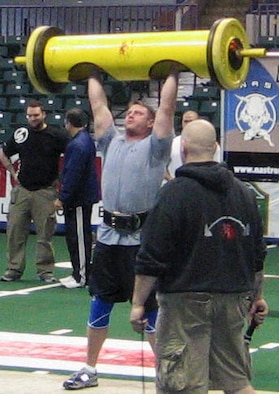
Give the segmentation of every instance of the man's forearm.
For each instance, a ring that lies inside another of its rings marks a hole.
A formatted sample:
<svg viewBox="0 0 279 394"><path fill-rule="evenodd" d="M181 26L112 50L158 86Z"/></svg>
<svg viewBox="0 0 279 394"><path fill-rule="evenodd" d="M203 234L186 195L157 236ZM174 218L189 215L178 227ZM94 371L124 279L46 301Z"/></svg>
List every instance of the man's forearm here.
<svg viewBox="0 0 279 394"><path fill-rule="evenodd" d="M15 170L13 166L11 161L10 160L4 153L2 149L1 148L0 155L0 159L2 163L6 169L8 171L9 171L14 180L18 181L17 180L17 175Z"/></svg>
<svg viewBox="0 0 279 394"><path fill-rule="evenodd" d="M178 81L179 74L176 67L174 65L172 69L163 86L161 91L161 95L160 106L164 108L165 111L169 110L171 113L174 112L176 104L177 95Z"/></svg>
<svg viewBox="0 0 279 394"><path fill-rule="evenodd" d="M136 275L135 280L134 290L132 302L133 305L140 306L144 305L149 295L153 289L155 285L157 279L156 277L141 275Z"/></svg>
<svg viewBox="0 0 279 394"><path fill-rule="evenodd" d="M255 277L255 281L253 294L253 298L254 300L261 299L263 296L263 289L264 275L263 270L256 272Z"/></svg>
<svg viewBox="0 0 279 394"><path fill-rule="evenodd" d="M158 110L157 110L153 129L154 129L156 133L158 138L164 138L168 136L172 135L174 128L174 116L176 104L178 83L178 72L175 65L174 65L162 88L160 98L160 104Z"/></svg>

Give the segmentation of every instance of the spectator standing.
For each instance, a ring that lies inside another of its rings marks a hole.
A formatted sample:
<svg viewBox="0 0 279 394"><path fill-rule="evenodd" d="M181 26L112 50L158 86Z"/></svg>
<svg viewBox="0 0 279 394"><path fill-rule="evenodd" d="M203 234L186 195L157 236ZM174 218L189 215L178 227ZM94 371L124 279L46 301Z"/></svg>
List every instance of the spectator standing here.
<svg viewBox="0 0 279 394"><path fill-rule="evenodd" d="M168 164L165 176L165 180L169 181L175 177L175 173L176 169L180 167L183 163L181 157L181 135L177 135L173 140L171 153L170 160ZM195 111L191 110L188 110L183 113L182 117L181 124L182 129L190 122L199 118L199 114ZM214 156L214 161L219 162L221 161L221 156L220 147L218 143Z"/></svg>
<svg viewBox="0 0 279 394"><path fill-rule="evenodd" d="M144 302L156 284L159 310L156 326L157 393L206 394L210 388L214 390L222 390L226 393L252 394L254 391L250 384L250 370L248 350L244 343L243 332L248 313L256 318L258 323L262 323L268 309L266 302L262 297L263 267L266 249L263 239L263 225L254 194L248 187L234 177L232 173L222 165L213 161L216 145L216 133L213 125L204 120L195 120L184 127L181 138L182 154L185 164L176 171L176 179L169 182L161 189L154 207L151 211L142 230L141 246L137 257L135 269L136 275L131 315L130 319L135 330L141 332L147 322L144 316ZM260 306L263 312L256 312Z"/></svg>
<svg viewBox="0 0 279 394"><path fill-rule="evenodd" d="M154 201L164 175L164 171L170 154L173 131L174 116L178 79L178 74L174 66L162 87L160 104L156 114L154 110L141 102L135 102L130 105L125 118L125 133L119 134L114 125L112 115L108 108L107 100L103 86L98 76L89 79L89 97L94 118L94 130L100 148L104 155L104 165L102 175L102 193L104 208L104 223L98 227L97 241L93 256L93 264L90 281L89 290L93 298L91 303L88 327L87 364L83 369L73 374L63 385L65 389L79 389L98 385L96 366L98 356L107 335L110 315L115 303L131 300L134 282L134 269L135 257L139 247L141 227ZM147 301L146 307L149 323L145 330L152 348L154 347L154 329L157 312L157 304L153 293Z"/></svg>
<svg viewBox="0 0 279 394"><path fill-rule="evenodd" d="M10 172L16 184L11 191L7 228L7 252L8 266L1 280L8 282L19 280L23 274L26 263L25 259L26 247L31 221L35 224L37 241L36 246L36 267L38 278L46 283L56 282L54 275L54 254L51 241L56 228L56 217L53 203L57 194L56 188L58 179L59 159L65 149L68 142L68 137L66 132L47 125L46 120L46 114L41 103L37 101L31 101L26 108L28 127L22 127L16 130L11 138L5 143L1 152L1 160L3 164ZM19 155L20 164L19 173L16 173L9 158L17 154Z"/></svg>
<svg viewBox="0 0 279 394"><path fill-rule="evenodd" d="M61 190L58 197L55 202L55 209L64 209L66 233L66 240L71 260L73 270L72 275L65 278L59 279L63 286L70 289L87 286L89 276L90 268L92 244L92 238L91 219L93 204L99 201L99 195L95 161L96 155L96 151L95 144L87 129L88 121L87 115L80 108L73 108L68 110L65 116L65 127L71 138L66 150L65 154L61 180Z"/></svg>

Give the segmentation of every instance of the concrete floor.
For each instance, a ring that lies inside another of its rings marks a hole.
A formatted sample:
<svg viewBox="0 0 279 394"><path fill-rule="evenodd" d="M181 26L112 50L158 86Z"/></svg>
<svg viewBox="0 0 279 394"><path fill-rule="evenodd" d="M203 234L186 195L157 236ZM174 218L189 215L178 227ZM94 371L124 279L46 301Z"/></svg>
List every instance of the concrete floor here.
<svg viewBox="0 0 279 394"><path fill-rule="evenodd" d="M66 377L65 375L51 374L28 372L0 371L0 394L60 394L73 391L67 391L61 386ZM99 386L97 387L81 390L81 393L108 394L155 394L155 388L154 383L146 382L144 384L144 388L142 382L127 380L105 379L99 378ZM279 394L275 392L261 392L257 391L257 394ZM210 394L219 394L222 392L215 391L211 391Z"/></svg>
<svg viewBox="0 0 279 394"><path fill-rule="evenodd" d="M0 394L56 394L69 393L74 391L66 391L62 386L63 381L66 379L67 375L49 374L28 372L0 371ZM153 383L148 382L144 383L144 391L142 382L126 380L106 379L99 378L99 387L88 388L81 390L74 390L83 393L106 394L104 393L115 394L155 394L155 387Z"/></svg>

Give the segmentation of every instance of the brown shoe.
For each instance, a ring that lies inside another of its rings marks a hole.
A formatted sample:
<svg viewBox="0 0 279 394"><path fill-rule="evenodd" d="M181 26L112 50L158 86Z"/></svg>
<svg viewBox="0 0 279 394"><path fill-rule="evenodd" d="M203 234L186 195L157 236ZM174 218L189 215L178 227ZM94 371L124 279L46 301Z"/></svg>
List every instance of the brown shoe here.
<svg viewBox="0 0 279 394"><path fill-rule="evenodd" d="M47 284L56 283L59 281L51 274L44 274L40 276L39 275L39 280Z"/></svg>
<svg viewBox="0 0 279 394"><path fill-rule="evenodd" d="M19 280L21 278L21 274L17 273L19 272L13 271L6 271L4 275L1 277L1 281L7 282L11 282Z"/></svg>

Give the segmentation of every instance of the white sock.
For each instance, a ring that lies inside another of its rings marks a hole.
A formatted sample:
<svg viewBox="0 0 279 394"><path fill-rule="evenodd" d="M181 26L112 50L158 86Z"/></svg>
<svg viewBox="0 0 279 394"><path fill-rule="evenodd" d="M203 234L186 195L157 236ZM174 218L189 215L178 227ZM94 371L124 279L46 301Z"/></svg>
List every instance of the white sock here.
<svg viewBox="0 0 279 394"><path fill-rule="evenodd" d="M96 367L93 367L87 364L86 363L85 367L88 372L96 374L94 373L97 373Z"/></svg>

